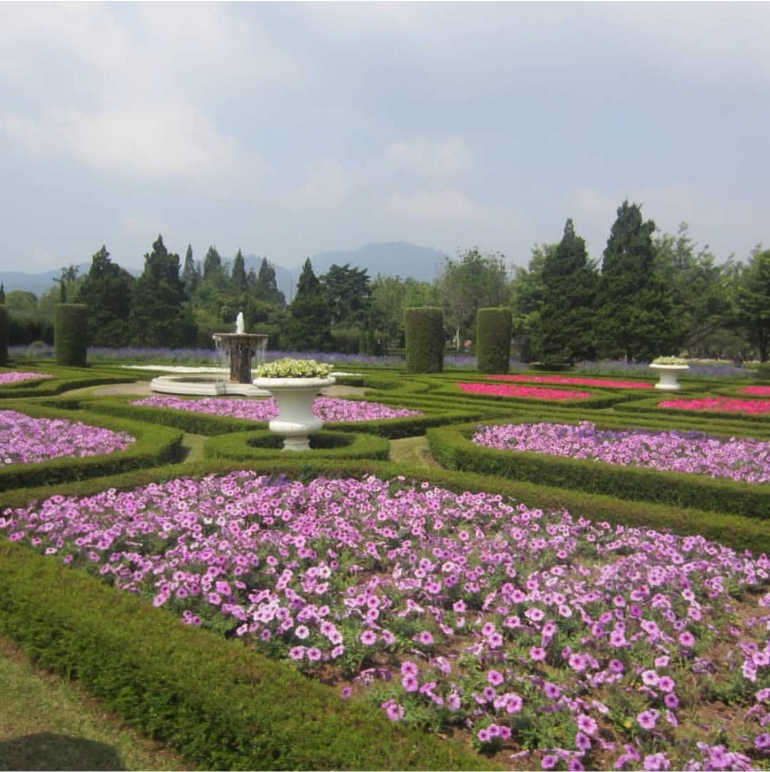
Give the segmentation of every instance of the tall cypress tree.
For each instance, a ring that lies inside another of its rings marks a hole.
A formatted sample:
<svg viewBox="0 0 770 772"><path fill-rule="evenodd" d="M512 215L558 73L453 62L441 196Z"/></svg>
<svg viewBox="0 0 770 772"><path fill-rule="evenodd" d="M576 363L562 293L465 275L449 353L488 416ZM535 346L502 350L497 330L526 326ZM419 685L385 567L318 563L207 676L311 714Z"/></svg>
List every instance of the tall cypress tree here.
<svg viewBox="0 0 770 772"><path fill-rule="evenodd" d="M231 274L231 286L236 295L241 296L247 292L248 288L248 281L245 266L245 262L241 251L239 247L233 263Z"/></svg>
<svg viewBox="0 0 770 772"><path fill-rule="evenodd" d="M201 273L200 269L194 261L192 247L188 244L184 265L182 270L181 279L188 299L192 299L201 280Z"/></svg>
<svg viewBox="0 0 770 772"><path fill-rule="evenodd" d="M197 331L179 273L180 261L178 254L169 253L160 235L153 245L152 252L145 255L144 273L134 282L129 319L132 344L140 346L177 348L195 344Z"/></svg>
<svg viewBox="0 0 770 772"><path fill-rule="evenodd" d="M640 206L626 200L618 210L603 257L602 269L599 286L599 307L597 315L597 335L599 352L606 357L623 357L627 360L649 361L657 355L671 354L676 342L672 292L658 269L652 235L656 227L653 221L643 221Z"/></svg>
<svg viewBox="0 0 770 772"><path fill-rule="evenodd" d="M286 329L285 340L288 349L298 351L328 351L332 346L331 327L332 315L323 287L313 270L309 257L305 262L298 283L296 295L289 307L290 316Z"/></svg>
<svg viewBox="0 0 770 772"><path fill-rule="evenodd" d="M88 328L89 346L117 347L129 345L130 341L129 321L132 288L135 280L130 273L111 261L105 245L93 255L91 266L80 287L77 300L88 307Z"/></svg>
<svg viewBox="0 0 770 772"><path fill-rule="evenodd" d="M596 296L598 275L595 267L588 258L584 240L576 235L572 220L568 219L565 225L563 237L556 249L546 253L542 268L543 299L540 314L541 329L540 354L545 361L572 362L583 359L593 359L595 352L594 332Z"/></svg>
<svg viewBox="0 0 770 772"><path fill-rule="evenodd" d="M278 305L284 306L286 303L284 294L278 289L274 266L264 257L260 266L259 272L256 277L253 293L257 300Z"/></svg>

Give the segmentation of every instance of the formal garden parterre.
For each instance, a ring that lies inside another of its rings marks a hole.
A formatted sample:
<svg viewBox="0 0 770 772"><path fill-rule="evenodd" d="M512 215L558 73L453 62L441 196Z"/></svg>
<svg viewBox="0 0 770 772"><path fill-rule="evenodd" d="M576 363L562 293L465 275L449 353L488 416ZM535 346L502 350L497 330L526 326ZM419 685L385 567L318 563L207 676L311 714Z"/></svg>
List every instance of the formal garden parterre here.
<svg viewBox="0 0 770 772"><path fill-rule="evenodd" d="M4 487L1 497L0 631L21 642L36 660L79 679L134 725L173 744L195 763L211 768L276 768L749 769L770 767L770 610L770 525L767 521L767 426L754 415L680 411L658 407L664 397L603 377L581 384L542 374L521 383L463 373L408 374L360 368L366 398L318 399L328 421L315 449L286 458L266 432L270 400L132 399L51 390L7 401L7 412L131 434L135 446L167 432L168 449L138 463L114 464L134 447L90 457L20 464L28 476ZM447 470L406 469L386 460L391 425L427 419L410 436L428 432L433 455ZM181 436L192 428L205 437L206 461L182 464ZM686 383L678 399L715 399L727 384ZM458 382L544 391L465 393ZM90 366L79 382L111 382L116 369ZM523 447L514 450L511 431L540 426ZM86 474L82 465L97 460L100 477ZM571 395L567 402L546 395L553 388ZM490 448L473 441L498 432Z"/></svg>

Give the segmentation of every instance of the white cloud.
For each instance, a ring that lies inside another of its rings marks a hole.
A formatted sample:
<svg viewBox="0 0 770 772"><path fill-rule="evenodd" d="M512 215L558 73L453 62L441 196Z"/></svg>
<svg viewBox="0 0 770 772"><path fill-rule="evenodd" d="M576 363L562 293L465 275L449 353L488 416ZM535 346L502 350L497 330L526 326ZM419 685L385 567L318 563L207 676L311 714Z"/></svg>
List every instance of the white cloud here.
<svg viewBox="0 0 770 772"><path fill-rule="evenodd" d="M302 206L310 206L326 208L335 207L341 204L353 193L357 186L357 175L335 159L322 159L308 169L304 184L299 188L289 192L279 198L287 203Z"/></svg>
<svg viewBox="0 0 770 772"><path fill-rule="evenodd" d="M38 119L16 116L0 119L0 130L32 155L55 155L61 153L102 171L115 172L130 176L191 178L216 174L227 176L241 173L247 165L252 173L261 166L261 159L245 152L234 138L221 135L206 117L194 109L182 105L152 104L98 112L67 110L53 111Z"/></svg>
<svg viewBox="0 0 770 772"><path fill-rule="evenodd" d="M468 150L463 140L459 138L453 138L440 141L422 140L408 141L402 140L391 143L387 149L388 158L400 166L410 168L420 172L443 175L455 175L467 169L469 164L469 155Z"/></svg>
<svg viewBox="0 0 770 772"><path fill-rule="evenodd" d="M490 213L487 208L471 200L461 192L451 189L446 189L438 191L418 193L411 195L404 195L398 194L391 196L388 202L388 209L393 214L407 217L435 222L445 222L455 224L459 221L467 223L484 223L490 221Z"/></svg>

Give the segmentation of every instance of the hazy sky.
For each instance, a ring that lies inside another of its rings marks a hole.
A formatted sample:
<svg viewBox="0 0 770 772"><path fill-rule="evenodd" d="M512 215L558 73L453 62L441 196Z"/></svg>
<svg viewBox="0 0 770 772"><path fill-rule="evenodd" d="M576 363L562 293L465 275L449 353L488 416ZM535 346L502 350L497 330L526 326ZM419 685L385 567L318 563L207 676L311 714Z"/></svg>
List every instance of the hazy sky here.
<svg viewBox="0 0 770 772"><path fill-rule="evenodd" d="M642 204L644 215L672 234L686 220L693 238L723 259L733 253L742 260L758 242L770 243L770 3L557 3L441 3L0 3L0 270L43 271L89 260L104 242L115 263L138 268L160 232L168 248L183 255L189 242L200 260L211 243L227 258L239 248L291 268L318 251L354 248L370 241L407 241L451 254L469 247L502 252L513 264L526 265L534 243L558 241L569 216L594 257L600 258L618 207L625 197Z"/></svg>

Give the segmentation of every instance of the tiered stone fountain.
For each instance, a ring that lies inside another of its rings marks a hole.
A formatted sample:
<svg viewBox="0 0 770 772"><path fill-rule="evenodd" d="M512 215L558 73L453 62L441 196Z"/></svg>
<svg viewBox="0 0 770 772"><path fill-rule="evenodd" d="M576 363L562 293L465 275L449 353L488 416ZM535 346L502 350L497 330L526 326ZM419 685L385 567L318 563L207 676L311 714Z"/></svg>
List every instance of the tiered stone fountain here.
<svg viewBox="0 0 770 772"><path fill-rule="evenodd" d="M151 382L151 388L154 392L184 395L213 396L228 395L255 396L270 396L268 392L253 385L252 374L252 360L256 357L256 366L263 364L268 335L262 334L250 334L244 332L244 317L240 311L236 320L236 331L232 333L215 333L213 337L218 348L227 356L229 363L229 380L225 375L203 374L193 374L162 376L154 378Z"/></svg>

